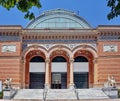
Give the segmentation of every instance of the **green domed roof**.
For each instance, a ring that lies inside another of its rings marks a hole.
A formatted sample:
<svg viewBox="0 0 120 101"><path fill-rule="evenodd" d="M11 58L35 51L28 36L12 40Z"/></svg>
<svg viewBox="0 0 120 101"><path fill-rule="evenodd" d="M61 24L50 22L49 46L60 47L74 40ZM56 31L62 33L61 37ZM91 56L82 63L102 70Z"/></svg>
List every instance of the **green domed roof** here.
<svg viewBox="0 0 120 101"><path fill-rule="evenodd" d="M26 28L31 29L41 29L48 28L53 29L57 28L55 29L60 29L61 27L61 29L76 28L76 29L79 28L84 29L88 29L92 27L82 18L73 12L68 11L61 9L56 9L54 10L47 11L43 13L34 20L29 23Z"/></svg>

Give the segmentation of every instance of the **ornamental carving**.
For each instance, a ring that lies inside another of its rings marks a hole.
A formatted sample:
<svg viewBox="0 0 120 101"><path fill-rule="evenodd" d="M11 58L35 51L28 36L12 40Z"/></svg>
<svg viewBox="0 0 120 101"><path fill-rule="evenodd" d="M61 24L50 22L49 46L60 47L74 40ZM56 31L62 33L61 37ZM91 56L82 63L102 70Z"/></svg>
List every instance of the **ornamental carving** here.
<svg viewBox="0 0 120 101"><path fill-rule="evenodd" d="M50 56L51 62L53 58L57 56L62 56L68 61L69 60L69 56L67 52L63 50L55 50L57 51L53 51Z"/></svg>
<svg viewBox="0 0 120 101"><path fill-rule="evenodd" d="M74 58L78 56L84 56L89 60L93 60L93 55L88 51L84 50L80 50L78 51L74 54Z"/></svg>
<svg viewBox="0 0 120 101"><path fill-rule="evenodd" d="M39 50L32 50L34 51L30 51L26 56L26 60L29 61L30 61L32 57L36 56L40 56L44 58L45 60L45 54Z"/></svg>

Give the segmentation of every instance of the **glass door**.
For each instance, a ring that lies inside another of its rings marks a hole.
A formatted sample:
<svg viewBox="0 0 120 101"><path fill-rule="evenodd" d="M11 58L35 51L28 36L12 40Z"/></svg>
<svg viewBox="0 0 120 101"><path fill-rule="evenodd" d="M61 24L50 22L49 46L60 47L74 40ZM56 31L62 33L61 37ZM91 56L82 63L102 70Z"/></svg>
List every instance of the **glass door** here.
<svg viewBox="0 0 120 101"><path fill-rule="evenodd" d="M54 89L61 89L61 74L59 73L52 73L52 83L51 88Z"/></svg>

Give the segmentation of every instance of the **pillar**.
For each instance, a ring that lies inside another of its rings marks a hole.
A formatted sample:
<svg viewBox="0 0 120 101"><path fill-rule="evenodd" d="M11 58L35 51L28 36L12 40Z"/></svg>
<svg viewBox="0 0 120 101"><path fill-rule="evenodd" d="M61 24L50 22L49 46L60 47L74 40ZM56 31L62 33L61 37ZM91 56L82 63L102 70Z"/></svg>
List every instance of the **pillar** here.
<svg viewBox="0 0 120 101"><path fill-rule="evenodd" d="M73 67L74 59L72 58L70 58L70 83L69 87L72 88L74 87L74 75L73 72L74 74Z"/></svg>
<svg viewBox="0 0 120 101"><path fill-rule="evenodd" d="M45 61L45 88L49 88L50 87L49 82L49 63L50 61L48 57Z"/></svg>

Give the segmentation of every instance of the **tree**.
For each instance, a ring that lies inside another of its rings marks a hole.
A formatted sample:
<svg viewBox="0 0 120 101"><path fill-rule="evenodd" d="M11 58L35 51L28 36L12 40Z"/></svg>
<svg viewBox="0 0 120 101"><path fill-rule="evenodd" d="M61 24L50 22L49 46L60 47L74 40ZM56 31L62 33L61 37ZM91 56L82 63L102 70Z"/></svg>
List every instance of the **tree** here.
<svg viewBox="0 0 120 101"><path fill-rule="evenodd" d="M41 8L41 5L39 0L0 0L0 5L7 9L7 10L11 10L10 9L15 7L20 11L24 13L25 13L25 14L24 18L28 18L30 20L34 18L35 18L34 13L29 11L31 10L30 9L33 7Z"/></svg>
<svg viewBox="0 0 120 101"><path fill-rule="evenodd" d="M108 2L107 1L107 6L111 8L110 12L108 13L107 18L110 20L114 18L119 16L120 14L120 0L107 0Z"/></svg>
<svg viewBox="0 0 120 101"><path fill-rule="evenodd" d="M20 11L25 13L25 17L24 15L25 18L29 18L30 20L34 18L35 18L35 17L33 12L30 12L30 9L34 6L38 8L41 8L41 5L39 0L0 0L0 5L1 5L8 10L10 10L10 9L15 7ZM107 17L109 20L119 16L120 14L120 0L107 0L107 6L111 8L110 12L108 13Z"/></svg>

